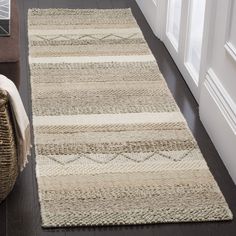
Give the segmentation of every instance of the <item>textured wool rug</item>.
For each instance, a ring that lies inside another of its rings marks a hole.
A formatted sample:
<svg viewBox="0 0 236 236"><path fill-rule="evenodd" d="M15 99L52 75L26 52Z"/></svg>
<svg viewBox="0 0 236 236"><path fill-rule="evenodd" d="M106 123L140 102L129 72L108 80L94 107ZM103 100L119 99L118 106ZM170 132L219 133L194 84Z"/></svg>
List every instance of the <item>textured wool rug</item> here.
<svg viewBox="0 0 236 236"><path fill-rule="evenodd" d="M42 222L43 227L95 225L142 224L148 223L228 220L233 217L204 159L158 68L155 60L132 14L130 9L103 10L31 9L29 13L29 59L31 74L34 135L35 135L36 167Z"/></svg>

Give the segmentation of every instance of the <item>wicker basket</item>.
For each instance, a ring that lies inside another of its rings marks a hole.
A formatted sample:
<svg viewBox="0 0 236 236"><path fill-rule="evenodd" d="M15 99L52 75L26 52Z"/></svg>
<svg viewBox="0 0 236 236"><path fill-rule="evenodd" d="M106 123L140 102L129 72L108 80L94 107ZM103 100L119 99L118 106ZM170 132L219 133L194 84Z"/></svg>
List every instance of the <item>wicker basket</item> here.
<svg viewBox="0 0 236 236"><path fill-rule="evenodd" d="M8 96L7 92L0 89L0 202L3 201L12 189L15 183L19 170L18 170L16 150L16 145L13 128L13 124L10 113L8 107Z"/></svg>

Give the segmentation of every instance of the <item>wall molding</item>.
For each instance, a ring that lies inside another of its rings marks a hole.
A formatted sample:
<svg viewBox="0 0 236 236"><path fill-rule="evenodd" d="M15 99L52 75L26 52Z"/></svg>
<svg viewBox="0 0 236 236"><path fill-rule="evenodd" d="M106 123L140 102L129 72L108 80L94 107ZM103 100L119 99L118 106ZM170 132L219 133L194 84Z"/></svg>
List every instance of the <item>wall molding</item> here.
<svg viewBox="0 0 236 236"><path fill-rule="evenodd" d="M236 62L236 49L234 44L230 41L230 37L232 33L232 29L233 11L235 2L233 0L229 0L228 5L227 13L226 28L225 44L224 47L229 55L230 55L235 62Z"/></svg>
<svg viewBox="0 0 236 236"><path fill-rule="evenodd" d="M205 87L211 96L214 100L219 109L230 127L235 135L236 135L236 105L226 90L221 83L219 79L215 73L212 68L210 68L207 73L205 82L204 83Z"/></svg>
<svg viewBox="0 0 236 236"><path fill-rule="evenodd" d="M235 62L236 62L236 49L232 43L228 41L224 46L226 50Z"/></svg>
<svg viewBox="0 0 236 236"><path fill-rule="evenodd" d="M156 0L152 0L153 4L157 7L157 1Z"/></svg>

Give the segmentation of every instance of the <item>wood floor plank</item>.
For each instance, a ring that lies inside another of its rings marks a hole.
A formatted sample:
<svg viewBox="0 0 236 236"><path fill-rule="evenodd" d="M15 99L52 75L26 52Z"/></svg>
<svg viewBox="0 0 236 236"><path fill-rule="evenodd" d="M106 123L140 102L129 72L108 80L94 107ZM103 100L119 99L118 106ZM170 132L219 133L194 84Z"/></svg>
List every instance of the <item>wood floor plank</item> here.
<svg viewBox="0 0 236 236"><path fill-rule="evenodd" d="M113 8L113 5L111 0L95 0L97 3L97 7L100 9L104 9L102 8L106 9L110 9Z"/></svg>
<svg viewBox="0 0 236 236"><path fill-rule="evenodd" d="M38 3L38 7L41 8L54 8L54 0L49 0L45 1L39 0Z"/></svg>
<svg viewBox="0 0 236 236"><path fill-rule="evenodd" d="M83 236L95 236L95 234L97 230L93 227L84 227L78 228L74 227L76 228L67 229L66 232L66 236L78 236L76 235Z"/></svg>
<svg viewBox="0 0 236 236"><path fill-rule="evenodd" d="M5 236L6 234L6 200L1 203L0 204L0 236L3 236L1 235Z"/></svg>
<svg viewBox="0 0 236 236"><path fill-rule="evenodd" d="M93 8L97 8L97 4L96 0L86 0L86 3L85 1L77 0L78 1L72 0L50 0L50 2L45 4L45 3L46 2L38 0L40 1L39 6L39 7L44 8L67 8L76 9L76 8L80 9Z"/></svg>
<svg viewBox="0 0 236 236"><path fill-rule="evenodd" d="M35 226L35 222L36 213L34 207L34 197L33 186L32 177L33 179L32 172L32 166L33 165L29 164L22 174L18 178L17 182L13 190L7 199L7 213L6 217L7 227L7 236L11 236L15 235L20 236L36 236Z"/></svg>
<svg viewBox="0 0 236 236"><path fill-rule="evenodd" d="M30 162L24 172L20 174L14 189L7 199L7 209L6 220L7 224L6 227L7 231L7 235L32 236L36 235L34 221L35 216L34 205L34 198L35 194L33 188L32 164ZM20 47L21 63L20 61L21 69L21 76L20 91L22 98L24 104L27 112L31 110L29 106L29 101L28 88L27 72L26 53L26 34L25 36L26 28L26 15L24 11L26 5L36 6L34 5L37 4L37 0L33 0L29 1L19 1L18 3L20 14L19 13L20 27Z"/></svg>
<svg viewBox="0 0 236 236"><path fill-rule="evenodd" d="M37 7L37 2L37 0L31 1L25 0L27 1L21 0L19 1L18 2L18 7L20 14L19 13L20 27L20 84L19 89L27 114L29 115L31 110L30 108L29 97L28 93L25 92L26 88L30 87L29 86L28 76L26 77L28 73L27 58L26 48L28 44L26 31L27 23L27 13L25 9L31 7ZM33 5L32 3L36 4L36 5Z"/></svg>
<svg viewBox="0 0 236 236"><path fill-rule="evenodd" d="M129 8L130 6L130 0L111 0L112 6L115 8Z"/></svg>

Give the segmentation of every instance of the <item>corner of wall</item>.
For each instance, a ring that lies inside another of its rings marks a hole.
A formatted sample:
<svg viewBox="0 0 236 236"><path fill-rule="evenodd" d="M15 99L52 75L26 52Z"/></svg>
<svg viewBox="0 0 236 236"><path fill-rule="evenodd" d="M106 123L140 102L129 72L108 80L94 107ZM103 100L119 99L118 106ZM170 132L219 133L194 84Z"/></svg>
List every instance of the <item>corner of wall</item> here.
<svg viewBox="0 0 236 236"><path fill-rule="evenodd" d="M136 0L137 3L142 12L150 26L154 34L160 39L161 39L162 35L161 30L160 19L158 18L159 6L156 0Z"/></svg>

